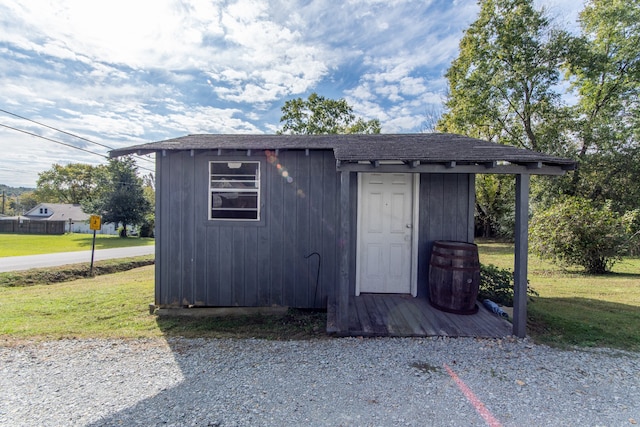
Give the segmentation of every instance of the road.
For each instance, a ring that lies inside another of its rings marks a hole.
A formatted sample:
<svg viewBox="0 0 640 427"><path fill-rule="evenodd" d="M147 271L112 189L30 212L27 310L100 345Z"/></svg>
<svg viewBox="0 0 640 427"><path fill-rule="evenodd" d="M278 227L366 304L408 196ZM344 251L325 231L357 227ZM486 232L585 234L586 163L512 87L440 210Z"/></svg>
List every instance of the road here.
<svg viewBox="0 0 640 427"><path fill-rule="evenodd" d="M0 257L0 272L26 270L34 268L42 268L81 263L90 263L91 259L91 250L86 251L81 251L36 255L9 257ZM95 250L94 261L118 258L122 258L140 256L154 254L155 248L152 244L148 246L138 246L123 248Z"/></svg>

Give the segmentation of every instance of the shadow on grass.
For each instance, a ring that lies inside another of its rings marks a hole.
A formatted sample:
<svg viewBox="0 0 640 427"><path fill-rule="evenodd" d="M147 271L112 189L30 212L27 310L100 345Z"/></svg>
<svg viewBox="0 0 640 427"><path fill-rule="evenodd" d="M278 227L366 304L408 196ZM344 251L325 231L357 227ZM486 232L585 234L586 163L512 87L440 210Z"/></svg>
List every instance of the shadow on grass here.
<svg viewBox="0 0 640 427"><path fill-rule="evenodd" d="M166 337L201 338L252 338L272 340L300 340L326 338L326 311L314 310L290 309L284 314L261 314L199 317L173 316L158 316L156 321L160 329Z"/></svg>
<svg viewBox="0 0 640 427"><path fill-rule="evenodd" d="M634 351L640 351L640 310L638 306L610 302L594 299L573 297L569 298L543 298L537 297L528 306L528 332L536 342L562 348L570 346L589 347L606 347Z"/></svg>
<svg viewBox="0 0 640 427"><path fill-rule="evenodd" d="M96 235L95 249L108 249L125 248L135 246L140 246L141 242L147 243L155 240L152 238L145 238L137 236L129 236L125 237L106 235ZM88 234L89 237L83 238L77 241L76 244L80 247L88 249L91 249L93 245L93 234Z"/></svg>
<svg viewBox="0 0 640 427"><path fill-rule="evenodd" d="M628 272L610 272L603 274L593 275L580 270L570 270L566 269L568 270L563 270L564 274L572 276L581 277L592 279L596 279L600 278L604 280L620 278L627 278L638 279L640 282L640 274Z"/></svg>

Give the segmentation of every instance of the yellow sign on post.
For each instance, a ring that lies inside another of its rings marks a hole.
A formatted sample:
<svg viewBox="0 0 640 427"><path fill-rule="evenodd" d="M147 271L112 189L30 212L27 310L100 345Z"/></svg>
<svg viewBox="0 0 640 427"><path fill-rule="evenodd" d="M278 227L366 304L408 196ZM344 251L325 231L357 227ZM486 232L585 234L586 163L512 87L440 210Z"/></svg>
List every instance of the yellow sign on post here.
<svg viewBox="0 0 640 427"><path fill-rule="evenodd" d="M90 229L95 231L101 229L101 217L97 215L91 215L90 218Z"/></svg>
<svg viewBox="0 0 640 427"><path fill-rule="evenodd" d="M97 215L91 215L89 221L90 225L90 229L93 230L93 239L91 257L90 272L90 276L93 276L93 271L94 257L95 249L96 231L101 229L101 217Z"/></svg>

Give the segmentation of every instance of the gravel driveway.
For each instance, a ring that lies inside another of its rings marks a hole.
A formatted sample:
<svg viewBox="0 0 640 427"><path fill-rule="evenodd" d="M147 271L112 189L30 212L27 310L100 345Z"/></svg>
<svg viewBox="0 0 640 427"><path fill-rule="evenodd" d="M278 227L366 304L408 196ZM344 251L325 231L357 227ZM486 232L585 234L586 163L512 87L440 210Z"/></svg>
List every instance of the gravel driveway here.
<svg viewBox="0 0 640 427"><path fill-rule="evenodd" d="M640 354L613 350L561 351L515 339L493 340L425 338L417 339L341 339L280 342L256 340L67 340L39 343L0 345L0 425L7 426L325 426L480 426L488 424L510 426L626 426L640 422Z"/></svg>

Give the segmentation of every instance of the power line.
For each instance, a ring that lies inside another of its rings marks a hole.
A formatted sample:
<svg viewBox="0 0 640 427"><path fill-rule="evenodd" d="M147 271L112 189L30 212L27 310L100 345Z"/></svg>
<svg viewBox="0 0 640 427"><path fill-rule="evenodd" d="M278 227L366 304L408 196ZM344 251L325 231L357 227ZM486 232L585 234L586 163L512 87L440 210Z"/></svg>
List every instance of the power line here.
<svg viewBox="0 0 640 427"><path fill-rule="evenodd" d="M40 135L24 130L20 129L0 123L0 126L26 134L39 138L40 138L62 145L79 150L84 152L102 157L108 159L109 157L105 155L93 152L89 150L56 140Z"/></svg>
<svg viewBox="0 0 640 427"><path fill-rule="evenodd" d="M6 171L14 173L26 175L31 174L31 172L23 169L15 169L3 167L0 166L0 171Z"/></svg>
<svg viewBox="0 0 640 427"><path fill-rule="evenodd" d="M13 116L39 125L61 133L83 140L92 144L98 145L104 148L110 149L111 150L115 148L99 143L95 142L81 136L59 129L45 124L16 114L0 108L0 111Z"/></svg>
<svg viewBox="0 0 640 427"><path fill-rule="evenodd" d="M102 157L108 160L110 158L103 154L98 153L79 147L75 146L71 144L59 141L37 134L21 129L16 128L11 126L0 123L0 126L16 131L35 137L39 138L58 144L79 150L84 152ZM151 172L155 172L154 170L141 166L137 166L140 168Z"/></svg>
<svg viewBox="0 0 640 427"><path fill-rule="evenodd" d="M92 144L97 145L110 150L114 150L116 148L108 146L104 144L93 141L79 135L66 131L60 129L37 121L8 111L0 108L0 112L2 112L21 119L25 120L58 132L74 137ZM153 162L153 161L144 157L135 155L136 157L149 162Z"/></svg>

